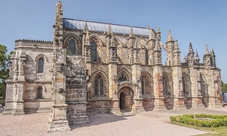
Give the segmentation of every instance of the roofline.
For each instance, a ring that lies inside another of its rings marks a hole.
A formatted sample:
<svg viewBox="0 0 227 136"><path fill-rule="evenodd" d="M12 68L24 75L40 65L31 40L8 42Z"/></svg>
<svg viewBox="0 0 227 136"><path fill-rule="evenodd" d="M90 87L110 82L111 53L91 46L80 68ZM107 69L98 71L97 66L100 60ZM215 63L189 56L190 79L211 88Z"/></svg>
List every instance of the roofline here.
<svg viewBox="0 0 227 136"><path fill-rule="evenodd" d="M133 26L127 25L117 24L109 23L94 21L83 20L77 19L67 18L63 18L64 21L64 19L73 20L81 21L88 22L96 23L107 24L115 25L122 26L131 27L136 28L149 29L146 27ZM151 27L151 29L152 29L152 28ZM154 29L153 28L153 30L154 30Z"/></svg>

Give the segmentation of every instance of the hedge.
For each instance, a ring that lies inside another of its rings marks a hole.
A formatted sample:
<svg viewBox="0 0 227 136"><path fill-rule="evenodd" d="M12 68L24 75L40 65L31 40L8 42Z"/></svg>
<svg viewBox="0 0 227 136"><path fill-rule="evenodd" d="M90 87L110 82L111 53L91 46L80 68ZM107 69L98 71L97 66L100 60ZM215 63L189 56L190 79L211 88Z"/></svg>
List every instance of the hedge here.
<svg viewBox="0 0 227 136"><path fill-rule="evenodd" d="M212 127L227 126L227 115L215 115L199 114L194 114L196 115L188 114L183 114L185 115L171 116L170 119L172 123L174 122L186 124L191 125L202 127Z"/></svg>

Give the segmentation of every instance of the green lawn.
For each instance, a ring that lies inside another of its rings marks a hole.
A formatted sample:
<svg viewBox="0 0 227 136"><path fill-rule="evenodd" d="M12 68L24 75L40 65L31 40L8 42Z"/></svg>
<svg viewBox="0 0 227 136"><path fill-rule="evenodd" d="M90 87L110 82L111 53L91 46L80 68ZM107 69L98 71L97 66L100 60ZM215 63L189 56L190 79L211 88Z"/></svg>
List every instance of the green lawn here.
<svg viewBox="0 0 227 136"><path fill-rule="evenodd" d="M197 127L197 126L188 125L180 123L172 123L174 124L183 126L192 128L208 132L208 134L196 135L199 136L227 136L227 126L218 127L214 128Z"/></svg>

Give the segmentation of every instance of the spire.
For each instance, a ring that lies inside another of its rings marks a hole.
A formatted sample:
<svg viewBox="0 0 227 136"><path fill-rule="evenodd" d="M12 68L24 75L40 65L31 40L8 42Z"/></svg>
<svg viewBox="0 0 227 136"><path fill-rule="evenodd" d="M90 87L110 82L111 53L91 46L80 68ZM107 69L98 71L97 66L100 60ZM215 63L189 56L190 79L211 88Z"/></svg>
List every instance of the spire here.
<svg viewBox="0 0 227 136"><path fill-rule="evenodd" d="M169 30L168 33L167 42L172 41L173 41L173 36L172 38L171 30Z"/></svg>
<svg viewBox="0 0 227 136"><path fill-rule="evenodd" d="M194 59L199 60L200 60L197 49L196 52L196 58Z"/></svg>
<svg viewBox="0 0 227 136"><path fill-rule="evenodd" d="M160 42L161 38L161 32L159 26L157 29L157 38Z"/></svg>
<svg viewBox="0 0 227 136"><path fill-rule="evenodd" d="M134 37L134 34L132 26L131 27L129 37Z"/></svg>
<svg viewBox="0 0 227 136"><path fill-rule="evenodd" d="M209 50L207 45L206 43L206 47L205 54L209 54Z"/></svg>
<svg viewBox="0 0 227 136"><path fill-rule="evenodd" d="M194 54L193 47L192 48L192 43L190 41L189 48L189 54Z"/></svg>
<svg viewBox="0 0 227 136"><path fill-rule="evenodd" d="M157 30L158 33L162 33L160 31L160 27L158 27Z"/></svg>
<svg viewBox="0 0 227 136"><path fill-rule="evenodd" d="M215 54L213 48L212 48L210 53L213 55Z"/></svg>
<svg viewBox="0 0 227 136"><path fill-rule="evenodd" d="M63 22L63 13L62 6L62 2L58 1L56 4L56 22L59 21Z"/></svg>

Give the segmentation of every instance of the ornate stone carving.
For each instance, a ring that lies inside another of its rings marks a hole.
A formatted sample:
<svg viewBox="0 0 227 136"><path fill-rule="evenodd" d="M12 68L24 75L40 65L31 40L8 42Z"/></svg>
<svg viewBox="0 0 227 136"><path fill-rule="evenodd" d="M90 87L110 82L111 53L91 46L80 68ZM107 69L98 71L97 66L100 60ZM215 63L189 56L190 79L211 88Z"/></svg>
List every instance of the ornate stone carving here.
<svg viewBox="0 0 227 136"><path fill-rule="evenodd" d="M67 64L68 65L64 66L64 72L67 78L68 77L72 78L75 77L84 77L86 76L85 61L84 57L74 56L69 56L71 57L67 57Z"/></svg>
<svg viewBox="0 0 227 136"><path fill-rule="evenodd" d="M25 69L24 69L26 64L25 63L23 60L20 60L20 75L24 75L25 71Z"/></svg>

